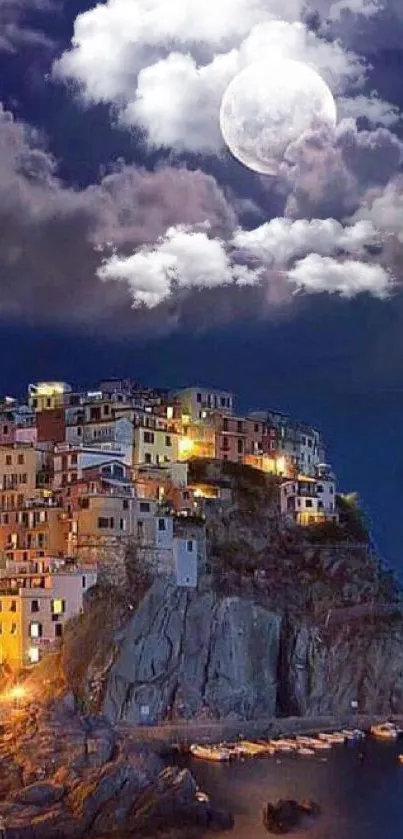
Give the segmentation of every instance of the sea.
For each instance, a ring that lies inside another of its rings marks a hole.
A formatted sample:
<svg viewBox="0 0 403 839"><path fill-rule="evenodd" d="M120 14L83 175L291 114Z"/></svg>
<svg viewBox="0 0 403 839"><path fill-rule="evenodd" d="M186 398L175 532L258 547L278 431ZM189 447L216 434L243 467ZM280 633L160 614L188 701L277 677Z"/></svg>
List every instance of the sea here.
<svg viewBox="0 0 403 839"><path fill-rule="evenodd" d="M314 798L321 807L321 816L307 828L291 832L294 839L389 839L403 839L403 764L399 764L397 756L403 749L403 741L381 742L369 738L362 743L335 746L327 756L304 757L292 755L235 761L227 765L210 763L192 757L187 765L204 791L208 793L215 804L233 812L235 819L234 831L213 834L219 839L262 839L269 836L262 822L262 809L268 801L273 802L281 798Z"/></svg>

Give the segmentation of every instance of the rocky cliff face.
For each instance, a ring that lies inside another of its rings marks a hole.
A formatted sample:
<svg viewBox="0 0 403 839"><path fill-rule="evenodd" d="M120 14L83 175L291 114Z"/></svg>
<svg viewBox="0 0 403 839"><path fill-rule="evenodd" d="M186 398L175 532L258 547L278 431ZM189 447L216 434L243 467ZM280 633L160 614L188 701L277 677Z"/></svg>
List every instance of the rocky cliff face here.
<svg viewBox="0 0 403 839"><path fill-rule="evenodd" d="M108 675L103 710L109 720L138 722L142 719L161 720L171 715L176 718L202 717L223 718L237 717L250 719L275 715L277 699L277 666L279 651L281 616L238 597L220 598L212 592L198 593L179 589L161 580L156 581L124 631L119 653Z"/></svg>
<svg viewBox="0 0 403 839"><path fill-rule="evenodd" d="M278 516L276 479L240 465L200 462L193 466L193 480L216 481L231 490L229 501L206 503L207 544L210 575L201 581L198 591L180 589L158 578L143 598L149 584L132 556L121 591L116 583L100 593L65 635L62 654L63 667L67 682L91 712L103 711L110 720L145 721L188 718L254 719L276 715L324 715L350 712L352 700L358 701L361 713L403 713L403 615L371 614L369 603L381 608L399 598L397 592L370 552L362 525L358 527L350 510L350 522L329 533L310 535L306 529L285 526ZM340 615L336 622L327 623L327 613L345 608L362 609L357 617Z"/></svg>
<svg viewBox="0 0 403 839"><path fill-rule="evenodd" d="M291 628L283 632L279 688L279 699L282 712L291 715L327 715L349 713L352 701L357 701L360 713L367 714L403 714L403 625L401 619L364 621L358 619L335 627L325 628L303 626Z"/></svg>

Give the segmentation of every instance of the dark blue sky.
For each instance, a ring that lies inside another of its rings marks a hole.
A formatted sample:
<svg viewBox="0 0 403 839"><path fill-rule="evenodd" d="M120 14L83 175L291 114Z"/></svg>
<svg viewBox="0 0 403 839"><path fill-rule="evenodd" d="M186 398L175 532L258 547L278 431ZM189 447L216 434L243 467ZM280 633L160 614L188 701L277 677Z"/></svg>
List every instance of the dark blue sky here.
<svg viewBox="0 0 403 839"><path fill-rule="evenodd" d="M2 316L0 336L0 391L23 393L29 381L44 378L60 378L79 384L90 384L107 375L127 375L147 383L169 386L203 383L235 390L240 411L276 406L321 427L343 491L358 490L384 556L403 572L401 549L403 534L402 502L403 454L400 429L403 412L403 306L400 292L384 303L363 295L348 301L325 295L299 299L276 310L260 311L204 294L191 304L189 312L166 330L163 312L156 327L151 318L142 329L137 317L132 327L129 295L100 284L88 286L88 273L95 268L79 245L79 225L65 233L56 226L49 225L42 239L36 231L34 218L11 227L6 196L0 207L0 256L11 246L28 254L17 277L11 258L1 270L4 299L0 300ZM39 142L57 160L57 172L65 188L83 189L99 181L104 171L122 157L128 164L153 170L168 154L147 156L136 134L114 128L107 106L85 108L75 101L69 90L46 79L53 59L69 45L75 15L86 7L76 2L45 14L34 10L25 18L17 14L18 26L33 27L53 40L53 45L16 44L14 52L0 52L0 98L16 119L40 130ZM270 194L260 180L230 159L223 162L186 157L190 169L201 167L238 200L251 198L263 220L279 213L281 191ZM371 83L384 98L403 108L401 81L403 50L382 45L372 53ZM244 207L243 223L256 211ZM66 248L62 267L58 261L62 247ZM399 256L393 270L399 272ZM69 288L69 274L75 278Z"/></svg>

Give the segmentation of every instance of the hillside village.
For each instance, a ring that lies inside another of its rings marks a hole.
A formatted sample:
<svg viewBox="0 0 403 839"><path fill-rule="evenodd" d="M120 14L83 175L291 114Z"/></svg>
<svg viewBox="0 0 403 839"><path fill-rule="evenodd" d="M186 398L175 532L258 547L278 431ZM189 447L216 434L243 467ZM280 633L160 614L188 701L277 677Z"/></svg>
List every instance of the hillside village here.
<svg viewBox="0 0 403 839"><path fill-rule="evenodd" d="M164 574L180 587L194 589L210 563L205 523L207 509L219 519L234 490L217 465L230 472L242 465L251 476L265 476L272 481L271 515L297 528L314 528L327 522L337 524L335 475L326 463L323 441L317 429L275 411L261 410L238 416L233 393L198 387L172 391L143 387L128 380L103 380L95 390L76 390L64 382L42 382L28 386L27 398L22 401L7 396L0 402L0 663L19 668L37 663L56 640L61 638L66 621L81 611L86 593L98 579L116 579L120 572L119 558L133 549L153 575Z"/></svg>

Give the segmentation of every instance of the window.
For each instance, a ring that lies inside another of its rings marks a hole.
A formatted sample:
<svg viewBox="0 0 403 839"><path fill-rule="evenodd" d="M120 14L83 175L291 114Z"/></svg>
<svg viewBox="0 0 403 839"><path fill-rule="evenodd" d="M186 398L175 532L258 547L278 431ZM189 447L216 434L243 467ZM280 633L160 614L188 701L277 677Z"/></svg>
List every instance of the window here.
<svg viewBox="0 0 403 839"><path fill-rule="evenodd" d="M334 489L333 485L330 485L329 490L329 492L331 495L334 494Z"/></svg>
<svg viewBox="0 0 403 839"><path fill-rule="evenodd" d="M60 623L59 623L55 625L55 637L58 638L62 637L63 633L63 625Z"/></svg>
<svg viewBox="0 0 403 839"><path fill-rule="evenodd" d="M243 453L243 441L242 439L238 439L237 444L237 449L239 454Z"/></svg>
<svg viewBox="0 0 403 839"><path fill-rule="evenodd" d="M42 624L38 622L31 622L29 629L29 634L31 638L38 638L42 637Z"/></svg>
<svg viewBox="0 0 403 839"><path fill-rule="evenodd" d="M110 407L107 403L105 406L104 404L104 415L109 415L110 413Z"/></svg>
<svg viewBox="0 0 403 839"><path fill-rule="evenodd" d="M188 491L184 491L183 494L183 500L189 500L190 496L190 493Z"/></svg>
<svg viewBox="0 0 403 839"><path fill-rule="evenodd" d="M313 507L313 503L312 499L306 499L305 502L305 507L307 508L311 508Z"/></svg>
<svg viewBox="0 0 403 839"><path fill-rule="evenodd" d="M306 443L306 437L304 436L302 436L301 441L302 445L304 445L305 447Z"/></svg>
<svg viewBox="0 0 403 839"><path fill-rule="evenodd" d="M259 432L259 426L258 424L254 424L254 432L257 433Z"/></svg>
<svg viewBox="0 0 403 839"><path fill-rule="evenodd" d="M223 423L223 431L228 431L228 419L226 418L224 418Z"/></svg>
<svg viewBox="0 0 403 839"><path fill-rule="evenodd" d="M126 523L125 519L121 518L120 521L120 530L125 531L126 529Z"/></svg>
<svg viewBox="0 0 403 839"><path fill-rule="evenodd" d="M201 393L197 393L196 395L196 399L197 403L201 403L202 401L202 395Z"/></svg>
<svg viewBox="0 0 403 839"><path fill-rule="evenodd" d="M188 540L187 543L187 552L193 552L193 542L192 540Z"/></svg>
<svg viewBox="0 0 403 839"><path fill-rule="evenodd" d="M105 517L98 517L98 529L105 529L109 527L109 519Z"/></svg>
<svg viewBox="0 0 403 839"><path fill-rule="evenodd" d="M150 512L150 504L149 502L141 501L140 500L139 509L141 513Z"/></svg>
<svg viewBox="0 0 403 839"><path fill-rule="evenodd" d="M71 472L70 478L71 482L72 483L73 483L77 482L78 478L78 476L77 472Z"/></svg>
<svg viewBox="0 0 403 839"><path fill-rule="evenodd" d="M229 448L229 439L226 437L224 437L223 440L223 444L222 446L224 450L228 450Z"/></svg>
<svg viewBox="0 0 403 839"><path fill-rule="evenodd" d="M39 612L39 601L37 600L32 600L31 603L31 613L35 613Z"/></svg>
<svg viewBox="0 0 403 839"><path fill-rule="evenodd" d="M144 443L150 444L154 444L154 433L150 431L144 431L143 433L143 437Z"/></svg>
<svg viewBox="0 0 403 839"><path fill-rule="evenodd" d="M17 610L17 602L16 600L12 600L10 604L10 608L9 611L12 612L16 612Z"/></svg>
<svg viewBox="0 0 403 839"><path fill-rule="evenodd" d="M241 421L237 421L237 429L238 433L242 433L243 431L243 422Z"/></svg>
<svg viewBox="0 0 403 839"><path fill-rule="evenodd" d="M165 444L168 448L169 447L172 445L172 441L171 436L167 435L165 437Z"/></svg>
<svg viewBox="0 0 403 839"><path fill-rule="evenodd" d="M323 501L318 501L318 509L323 509L324 506Z"/></svg>
<svg viewBox="0 0 403 839"><path fill-rule="evenodd" d="M152 458L151 453L145 453L145 455L144 460L145 464L151 464L152 462Z"/></svg>
<svg viewBox="0 0 403 839"><path fill-rule="evenodd" d="M24 473L20 475L20 483L25 484L27 483L27 475L28 474Z"/></svg>
<svg viewBox="0 0 403 839"><path fill-rule="evenodd" d="M160 518L159 520L158 518L158 530L162 532L162 531L166 531L166 521L164 518Z"/></svg>
<svg viewBox="0 0 403 839"><path fill-rule="evenodd" d="M323 493L324 489L322 484L318 484L317 487L317 492L319 493Z"/></svg>
<svg viewBox="0 0 403 839"><path fill-rule="evenodd" d="M47 408L50 408L52 403L50 398L47 398L46 400L46 404Z"/></svg>
<svg viewBox="0 0 403 839"><path fill-rule="evenodd" d="M77 465L78 459L78 457L76 453L72 454L70 459L71 465Z"/></svg>
<svg viewBox="0 0 403 839"><path fill-rule="evenodd" d="M220 399L220 403L221 407L225 407L226 405L226 401L225 397L221 397Z"/></svg>
<svg viewBox="0 0 403 839"><path fill-rule="evenodd" d="M4 513L2 518L3 520L3 524L7 525L9 522L9 517L7 513L5 515Z"/></svg>
<svg viewBox="0 0 403 839"><path fill-rule="evenodd" d="M32 405L36 410L38 403L38 401L35 397L32 401Z"/></svg>
<svg viewBox="0 0 403 839"><path fill-rule="evenodd" d="M82 588L85 589L87 584L87 580L85 575L83 575L82 578Z"/></svg>
<svg viewBox="0 0 403 839"><path fill-rule="evenodd" d="M307 443L308 443L308 447L311 448L312 448L312 441L309 437Z"/></svg>
<svg viewBox="0 0 403 839"><path fill-rule="evenodd" d="M64 614L65 610L65 601L62 599L53 599L51 602L51 610L52 614L57 615Z"/></svg>
<svg viewBox="0 0 403 839"><path fill-rule="evenodd" d="M89 498L87 497L83 497L79 499L79 507L82 509L89 509L90 503Z"/></svg>
<svg viewBox="0 0 403 839"><path fill-rule="evenodd" d="M114 528L115 522L114 518L112 516L109 520L109 524L110 528Z"/></svg>
<svg viewBox="0 0 403 839"><path fill-rule="evenodd" d="M18 457L18 463L19 465L23 465L24 463L24 456L23 454L19 454Z"/></svg>
<svg viewBox="0 0 403 839"><path fill-rule="evenodd" d="M12 465L12 456L10 455L6 455L6 465Z"/></svg>
<svg viewBox="0 0 403 839"><path fill-rule="evenodd" d="M12 623L11 625L10 632L11 635L16 635L17 633L17 625L16 623Z"/></svg>
<svg viewBox="0 0 403 839"><path fill-rule="evenodd" d="M40 654L39 648L37 647L30 647L28 652L28 656L30 663L34 664L39 662Z"/></svg>
<svg viewBox="0 0 403 839"><path fill-rule="evenodd" d="M8 425L4 425L3 428L3 434L6 435L8 434Z"/></svg>

